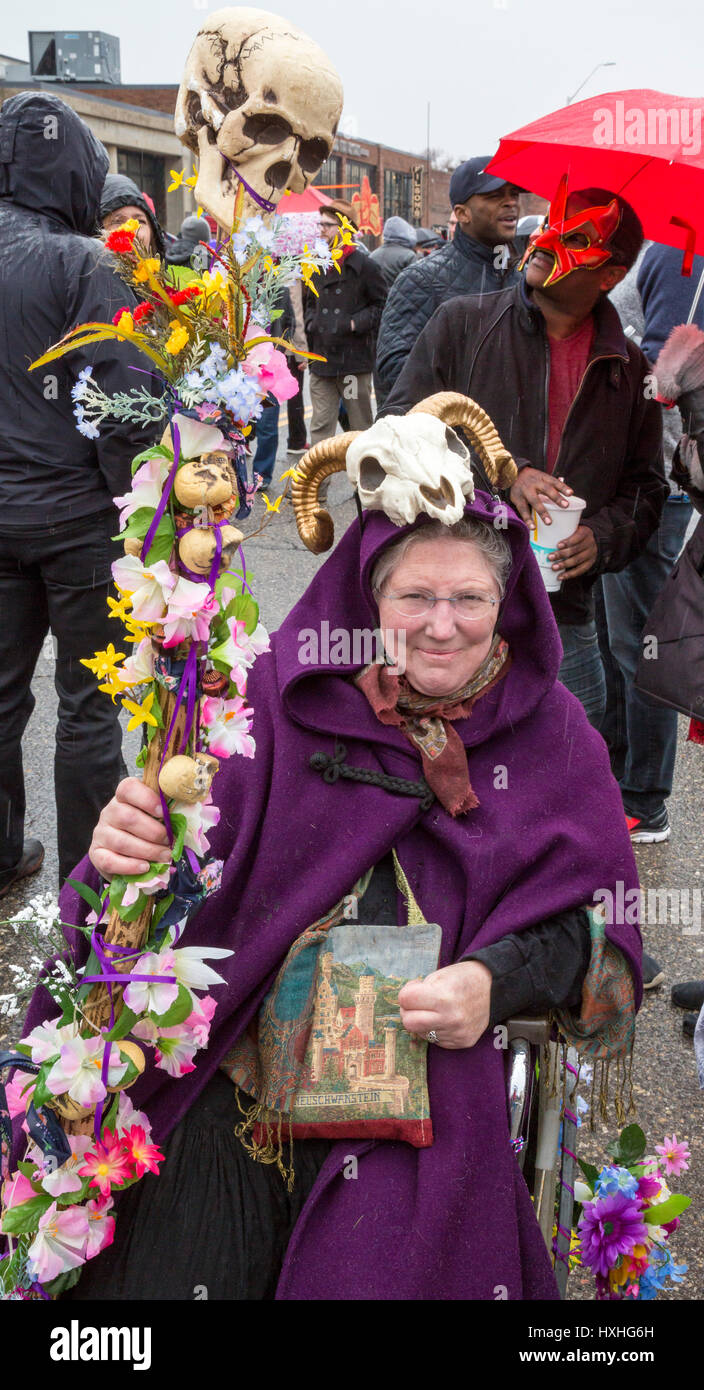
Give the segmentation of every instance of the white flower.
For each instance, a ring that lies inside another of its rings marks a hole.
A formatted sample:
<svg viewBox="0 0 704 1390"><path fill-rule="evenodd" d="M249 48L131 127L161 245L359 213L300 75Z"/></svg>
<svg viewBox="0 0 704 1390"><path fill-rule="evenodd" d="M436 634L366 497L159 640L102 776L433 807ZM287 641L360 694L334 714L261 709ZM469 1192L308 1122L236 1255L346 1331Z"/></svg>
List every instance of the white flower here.
<svg viewBox="0 0 704 1390"><path fill-rule="evenodd" d="M57 1027L58 1020L56 1019L35 1027L27 1037L22 1039L22 1043L30 1047L32 1061L39 1064L60 1053L63 1045L77 1035L77 1025L71 1024Z"/></svg>
<svg viewBox="0 0 704 1390"><path fill-rule="evenodd" d="M191 803L177 801L171 802L170 810L172 815L176 814L183 815L186 820L185 847L192 849L199 858L203 858L210 848L206 835L207 831L217 825L220 818L220 810L212 804L212 797L209 793L207 798L202 801Z"/></svg>
<svg viewBox="0 0 704 1390"><path fill-rule="evenodd" d="M134 620L148 623L161 621L167 610L167 601L176 583L177 577L169 568L165 561L159 561L147 568L137 556L128 555L115 561L112 566L112 575L119 590L132 594L132 616Z"/></svg>
<svg viewBox="0 0 704 1390"><path fill-rule="evenodd" d="M219 429L180 413L175 413L171 423L179 428L180 457L183 461L198 458L201 454L212 452L224 446L225 440L223 434Z"/></svg>
<svg viewBox="0 0 704 1390"><path fill-rule="evenodd" d="M178 985L174 975L172 953L167 950L159 953L148 952L138 959L131 973L135 976L155 977L152 981L135 979L124 990L124 1000L128 1007L136 1013L154 1012L157 1016L165 1013L176 1000L178 993Z"/></svg>
<svg viewBox="0 0 704 1390"><path fill-rule="evenodd" d="M172 954L174 958L174 972L178 981L189 989L207 989L213 984L225 983L225 979L203 963L205 959L222 959L232 955L233 951L221 948L209 948L187 947L174 950Z"/></svg>
<svg viewBox="0 0 704 1390"><path fill-rule="evenodd" d="M100 1036L88 1038L75 1037L62 1044L59 1058L48 1073L46 1080L47 1087L55 1096L67 1093L78 1105L86 1106L96 1104L105 1098L106 1086L116 1086L124 1077L128 1063L124 1062L117 1046L113 1044L106 1044ZM102 1078L104 1053L107 1047L109 1052L105 1083Z"/></svg>

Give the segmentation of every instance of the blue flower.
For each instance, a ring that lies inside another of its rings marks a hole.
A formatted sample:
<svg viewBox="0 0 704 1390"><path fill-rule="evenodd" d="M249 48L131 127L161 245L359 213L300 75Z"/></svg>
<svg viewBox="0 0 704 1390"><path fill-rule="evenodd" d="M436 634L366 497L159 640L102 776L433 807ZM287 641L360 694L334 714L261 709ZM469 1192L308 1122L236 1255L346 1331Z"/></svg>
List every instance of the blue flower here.
<svg viewBox="0 0 704 1390"><path fill-rule="evenodd" d="M85 414L84 409L80 404L76 404L73 412L77 422L77 430L85 437L91 439L95 439L99 437L99 428L92 422L85 419Z"/></svg>
<svg viewBox="0 0 704 1390"><path fill-rule="evenodd" d="M606 1165L599 1174L595 1184L595 1195L601 1198L619 1193L630 1198L636 1197L638 1190L638 1179L625 1168L617 1166Z"/></svg>
<svg viewBox="0 0 704 1390"><path fill-rule="evenodd" d="M661 1246L653 1246L650 1254L648 1266L640 1277L638 1298L644 1301L651 1301L664 1288L668 1278L675 1284L682 1283L688 1267L685 1263L679 1266L674 1263L670 1250Z"/></svg>
<svg viewBox="0 0 704 1390"><path fill-rule="evenodd" d="M89 365L79 373L77 380L71 390L71 396L74 401L81 401L89 391L89 385L96 385L92 375L92 369Z"/></svg>

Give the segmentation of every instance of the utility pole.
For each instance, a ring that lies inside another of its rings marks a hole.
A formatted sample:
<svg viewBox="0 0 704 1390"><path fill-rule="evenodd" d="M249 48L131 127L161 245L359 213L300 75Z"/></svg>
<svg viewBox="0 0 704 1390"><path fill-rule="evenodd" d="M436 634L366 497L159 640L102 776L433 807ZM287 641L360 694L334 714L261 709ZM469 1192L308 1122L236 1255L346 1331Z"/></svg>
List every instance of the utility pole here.
<svg viewBox="0 0 704 1390"><path fill-rule="evenodd" d="M431 215L431 165L430 142L430 102L428 99L427 106L427 142L426 146L427 152L426 160L427 166L427 175L426 182L427 186L426 203L426 211L424 221L425 226L430 227Z"/></svg>

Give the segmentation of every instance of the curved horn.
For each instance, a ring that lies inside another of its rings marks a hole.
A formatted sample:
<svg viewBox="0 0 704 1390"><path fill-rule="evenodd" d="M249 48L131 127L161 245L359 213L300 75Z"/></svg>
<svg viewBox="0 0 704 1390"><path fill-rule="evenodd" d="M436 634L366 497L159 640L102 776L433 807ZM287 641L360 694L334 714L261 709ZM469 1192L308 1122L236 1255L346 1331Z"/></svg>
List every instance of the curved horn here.
<svg viewBox="0 0 704 1390"><path fill-rule="evenodd" d="M345 460L347 448L357 436L358 431L340 434L319 442L308 451L297 466L292 485L292 500L299 534L307 548L317 555L331 548L334 537L334 525L329 512L318 504L318 489L325 479L345 469Z"/></svg>
<svg viewBox="0 0 704 1390"><path fill-rule="evenodd" d="M489 416L482 407L465 395L455 392L440 392L416 404L409 413L426 413L441 419L447 425L461 427L466 433L472 446L476 450L490 482L499 489L508 489L515 480L518 471L511 455L505 448Z"/></svg>

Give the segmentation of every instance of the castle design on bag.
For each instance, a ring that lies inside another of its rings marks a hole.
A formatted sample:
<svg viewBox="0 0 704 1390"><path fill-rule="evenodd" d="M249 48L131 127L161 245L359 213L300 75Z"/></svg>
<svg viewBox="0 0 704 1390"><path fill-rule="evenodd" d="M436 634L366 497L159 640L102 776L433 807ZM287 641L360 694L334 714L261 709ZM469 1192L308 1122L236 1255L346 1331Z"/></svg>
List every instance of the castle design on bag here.
<svg viewBox="0 0 704 1390"><path fill-rule="evenodd" d="M399 983L383 977L365 962L352 1005L342 1006L338 987L333 977L335 964L333 952L327 949L320 959L320 974L309 1049L311 1083L314 1087L325 1078L338 1078L351 1094L349 1098L362 1099L361 1093L373 1090L377 1098L391 1103L393 1114L403 1115L409 1090L409 1077L396 1073L397 1022L391 1018L381 1018L377 1024L375 1016L382 989ZM308 1103L321 1103L322 1097L308 1098ZM383 1031L383 1042L375 1038L376 1031Z"/></svg>

